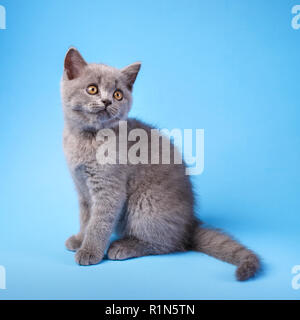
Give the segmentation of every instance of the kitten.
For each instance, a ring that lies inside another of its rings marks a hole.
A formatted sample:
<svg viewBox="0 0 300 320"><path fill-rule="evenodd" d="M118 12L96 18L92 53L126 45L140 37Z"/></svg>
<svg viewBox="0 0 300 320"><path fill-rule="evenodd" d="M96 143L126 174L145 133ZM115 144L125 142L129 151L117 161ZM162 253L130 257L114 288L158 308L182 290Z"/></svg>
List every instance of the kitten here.
<svg viewBox="0 0 300 320"><path fill-rule="evenodd" d="M72 48L67 53L64 64L64 71L61 88L65 122L64 133L64 149L68 164L78 193L80 209L80 232L70 237L66 242L67 249L76 251L75 260L80 265L98 264L103 259L112 231L116 229L120 238L110 244L107 253L109 259L120 260L148 255L164 254L181 251L194 250L202 252L237 266L236 274L237 280L245 280L255 275L261 266L257 255L227 235L219 231L203 227L201 222L194 215L194 197L189 177L185 173L186 166L183 164L124 164L99 164L95 156L100 143L96 138L98 131L104 128L112 129L118 137L120 121L127 120L128 130L139 128L145 130L151 137L151 127L135 119L127 118L132 104L132 89L141 65L137 62L120 70L103 64L88 64L76 49ZM178 151L171 143L172 154ZM128 141L128 148L133 144Z"/></svg>

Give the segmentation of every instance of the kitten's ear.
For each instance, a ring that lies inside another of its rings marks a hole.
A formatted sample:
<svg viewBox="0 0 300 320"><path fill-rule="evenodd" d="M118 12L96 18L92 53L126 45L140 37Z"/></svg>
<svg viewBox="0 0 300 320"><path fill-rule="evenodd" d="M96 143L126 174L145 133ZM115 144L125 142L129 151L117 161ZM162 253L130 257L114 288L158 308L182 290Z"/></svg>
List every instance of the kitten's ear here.
<svg viewBox="0 0 300 320"><path fill-rule="evenodd" d="M141 67L141 63L140 62L136 62L122 69L121 68L121 72L125 75L127 81L127 85L130 91L131 90L132 90L133 85L135 81L139 71Z"/></svg>
<svg viewBox="0 0 300 320"><path fill-rule="evenodd" d="M83 69L87 64L79 52L79 51L74 48L70 48L67 53L65 59L64 64L64 68L67 78L70 80L77 78L79 76Z"/></svg>

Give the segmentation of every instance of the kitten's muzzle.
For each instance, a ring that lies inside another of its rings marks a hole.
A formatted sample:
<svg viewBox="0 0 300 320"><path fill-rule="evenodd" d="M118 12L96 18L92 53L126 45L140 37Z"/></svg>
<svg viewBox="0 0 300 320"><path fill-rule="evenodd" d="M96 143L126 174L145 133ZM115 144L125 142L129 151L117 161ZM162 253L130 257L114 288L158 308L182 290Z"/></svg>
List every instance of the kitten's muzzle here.
<svg viewBox="0 0 300 320"><path fill-rule="evenodd" d="M95 114L100 112L106 110L106 106L105 105L95 104L91 104L88 106L88 110L86 110L90 113L95 113Z"/></svg>

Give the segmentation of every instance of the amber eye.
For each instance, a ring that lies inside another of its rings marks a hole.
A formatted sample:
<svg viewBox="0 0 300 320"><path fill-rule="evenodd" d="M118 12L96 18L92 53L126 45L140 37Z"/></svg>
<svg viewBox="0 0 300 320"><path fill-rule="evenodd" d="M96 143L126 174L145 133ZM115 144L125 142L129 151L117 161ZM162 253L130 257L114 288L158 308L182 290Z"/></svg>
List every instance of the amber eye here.
<svg viewBox="0 0 300 320"><path fill-rule="evenodd" d="M121 101L123 98L123 94L121 90L116 90L113 95L113 96L116 100Z"/></svg>
<svg viewBox="0 0 300 320"><path fill-rule="evenodd" d="M91 85L86 88L88 89L86 89L88 94L93 95L97 94L98 92L98 87L95 85Z"/></svg>

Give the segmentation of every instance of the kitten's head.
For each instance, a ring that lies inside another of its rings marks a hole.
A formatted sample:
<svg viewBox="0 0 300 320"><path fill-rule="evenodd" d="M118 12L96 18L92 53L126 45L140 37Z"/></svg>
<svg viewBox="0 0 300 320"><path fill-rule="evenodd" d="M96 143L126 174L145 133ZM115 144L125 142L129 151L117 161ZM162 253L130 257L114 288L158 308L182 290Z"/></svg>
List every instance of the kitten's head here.
<svg viewBox="0 0 300 320"><path fill-rule="evenodd" d="M103 64L88 64L76 49L72 48L66 54L64 65L64 71L61 88L64 112L66 120L81 130L86 131L95 131L102 128L113 127L121 120L125 120L132 104L132 89L141 65L140 63L135 63L120 70Z"/></svg>

